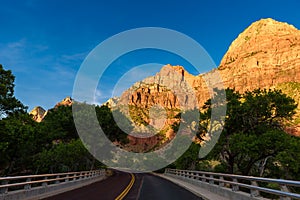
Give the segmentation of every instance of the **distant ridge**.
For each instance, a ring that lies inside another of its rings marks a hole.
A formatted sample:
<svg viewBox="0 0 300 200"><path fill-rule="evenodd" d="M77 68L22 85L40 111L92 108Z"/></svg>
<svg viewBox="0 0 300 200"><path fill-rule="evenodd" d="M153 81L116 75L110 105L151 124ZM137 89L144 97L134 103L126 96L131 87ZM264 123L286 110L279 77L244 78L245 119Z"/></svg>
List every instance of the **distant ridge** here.
<svg viewBox="0 0 300 200"><path fill-rule="evenodd" d="M44 119L47 114L49 110L48 109L47 111L40 106L35 107L32 111L29 112L29 113L36 122L40 122ZM62 100L62 101L57 103L54 108L50 109L50 110L55 109L61 106L71 106L73 103L73 99L71 97L67 97Z"/></svg>

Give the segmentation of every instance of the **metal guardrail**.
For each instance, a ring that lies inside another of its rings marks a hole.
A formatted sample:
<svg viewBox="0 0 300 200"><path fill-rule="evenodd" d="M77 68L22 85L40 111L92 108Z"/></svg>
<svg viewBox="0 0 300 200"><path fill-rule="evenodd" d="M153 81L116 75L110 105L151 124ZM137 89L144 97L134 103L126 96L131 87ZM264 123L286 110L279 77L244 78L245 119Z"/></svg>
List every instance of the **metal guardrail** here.
<svg viewBox="0 0 300 200"><path fill-rule="evenodd" d="M280 199L300 199L300 194L290 192L289 186L296 187L300 187L300 181L287 180L281 179L274 179L258 177L229 174L218 173L199 171L181 170L173 169L166 169L165 172L167 174L171 174L177 176L202 182L205 182L209 184L216 185L220 187L231 187L233 192L240 191L240 188L245 188L250 190L250 197L259 197L261 192L276 195L280 197ZM268 188L267 187L259 186L259 182L279 184L280 190Z"/></svg>
<svg viewBox="0 0 300 200"><path fill-rule="evenodd" d="M72 172L66 173L48 174L36 175L20 176L4 177L0 177L0 195L3 195L11 193L9 192L22 191L27 191L33 189L37 187L47 187L52 185L56 185L69 182L83 180L105 175L105 170L94 170L92 171Z"/></svg>

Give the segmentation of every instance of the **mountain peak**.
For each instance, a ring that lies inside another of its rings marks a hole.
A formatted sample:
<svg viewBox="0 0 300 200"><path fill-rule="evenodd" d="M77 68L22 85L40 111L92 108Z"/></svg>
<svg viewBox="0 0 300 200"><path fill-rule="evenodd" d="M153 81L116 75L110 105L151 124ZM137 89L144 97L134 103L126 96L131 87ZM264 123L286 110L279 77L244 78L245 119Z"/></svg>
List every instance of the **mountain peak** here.
<svg viewBox="0 0 300 200"><path fill-rule="evenodd" d="M53 108L47 111L41 107L40 106L36 106L38 107L35 107L29 114L33 117L31 118L37 122L41 122L48 113L48 111L53 110ZM57 108L61 106L71 106L73 103L73 99L71 97L67 97L65 98L60 102L55 105L54 109Z"/></svg>
<svg viewBox="0 0 300 200"><path fill-rule="evenodd" d="M235 67L239 61L243 61L245 66L249 65L251 61L251 65L259 65L260 63L261 68L266 61L270 64L279 64L280 66L280 61L283 61L287 59L275 59L275 55L280 55L280 53L289 52L293 51L296 52L299 46L300 42L300 31L292 25L284 22L279 22L270 18L262 19L253 23L247 28L233 41L228 50L221 61L219 69Z"/></svg>
<svg viewBox="0 0 300 200"><path fill-rule="evenodd" d="M65 98L60 102L55 105L55 109L56 108L60 106L71 106L73 103L73 99L72 98L68 96L68 97Z"/></svg>
<svg viewBox="0 0 300 200"><path fill-rule="evenodd" d="M291 33L297 30L294 26L289 24L285 22L280 22L275 20L271 18L264 18L252 23L244 32L245 32L248 34L254 34L258 35L261 34L279 34L277 35Z"/></svg>
<svg viewBox="0 0 300 200"><path fill-rule="evenodd" d="M43 107L37 106L32 110L31 110L29 114L32 116L33 120L35 120L37 122L41 122L46 115L47 113L47 111L42 108Z"/></svg>

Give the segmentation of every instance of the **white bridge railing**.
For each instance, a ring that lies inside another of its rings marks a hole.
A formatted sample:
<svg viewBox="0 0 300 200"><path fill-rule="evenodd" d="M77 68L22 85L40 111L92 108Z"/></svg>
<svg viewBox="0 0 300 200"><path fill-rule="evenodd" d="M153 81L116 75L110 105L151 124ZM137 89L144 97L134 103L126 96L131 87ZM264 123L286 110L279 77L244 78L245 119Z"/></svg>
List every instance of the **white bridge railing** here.
<svg viewBox="0 0 300 200"><path fill-rule="evenodd" d="M291 191L289 188L300 188L300 181L287 180L281 179L274 179L258 177L237 175L231 174L226 174L209 172L197 171L184 170L170 169L166 169L165 172L166 175L172 175L179 178L187 180L192 180L198 182L204 183L217 186L220 188L231 188L232 192L236 192L241 190L245 192L249 191L249 197L259 197L261 192L269 194L277 195L281 199L300 199L300 194ZM277 185L279 189L269 188L265 186L261 186L259 185L267 185L262 183L271 183L269 184Z"/></svg>
<svg viewBox="0 0 300 200"><path fill-rule="evenodd" d="M33 196L40 195L47 192L52 192L56 190L73 186L98 177L105 177L105 170L95 170L91 171L72 172L66 173L48 174L34 175L20 176L4 177L0 177L0 199L24 199L29 198Z"/></svg>

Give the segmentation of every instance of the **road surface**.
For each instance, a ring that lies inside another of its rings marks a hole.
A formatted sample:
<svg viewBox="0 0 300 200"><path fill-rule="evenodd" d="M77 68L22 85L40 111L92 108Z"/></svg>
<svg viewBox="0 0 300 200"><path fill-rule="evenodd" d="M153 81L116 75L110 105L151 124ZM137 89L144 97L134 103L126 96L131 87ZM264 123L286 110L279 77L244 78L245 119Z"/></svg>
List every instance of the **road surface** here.
<svg viewBox="0 0 300 200"><path fill-rule="evenodd" d="M186 200L197 200L201 199L192 193L184 189L169 181L151 174L143 174L139 173L134 175L135 180L133 185L127 194L123 199L126 200ZM110 177L105 180L77 189L48 198L45 200L113 200L117 198L125 189L132 182L132 178L131 174L123 172L116 171L113 176Z"/></svg>

